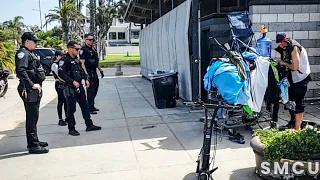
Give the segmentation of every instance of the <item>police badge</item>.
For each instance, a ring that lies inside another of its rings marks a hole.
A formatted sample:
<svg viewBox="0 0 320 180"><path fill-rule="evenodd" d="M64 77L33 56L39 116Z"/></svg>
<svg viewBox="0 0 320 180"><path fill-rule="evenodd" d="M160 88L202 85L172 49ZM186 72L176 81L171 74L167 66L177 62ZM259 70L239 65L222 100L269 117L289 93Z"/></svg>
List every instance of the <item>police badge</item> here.
<svg viewBox="0 0 320 180"><path fill-rule="evenodd" d="M19 52L17 55L18 58L21 59L24 57L25 53L23 52Z"/></svg>

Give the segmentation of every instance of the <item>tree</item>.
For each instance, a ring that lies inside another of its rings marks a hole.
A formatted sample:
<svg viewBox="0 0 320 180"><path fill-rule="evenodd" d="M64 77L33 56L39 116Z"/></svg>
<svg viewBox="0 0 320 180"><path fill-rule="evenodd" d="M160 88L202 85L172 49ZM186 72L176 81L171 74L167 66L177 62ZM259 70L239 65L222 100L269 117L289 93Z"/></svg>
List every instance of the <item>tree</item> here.
<svg viewBox="0 0 320 180"><path fill-rule="evenodd" d="M14 72L15 68L14 56L15 54L15 48L14 44L13 44L9 41L0 41L0 68L3 69L8 69L12 72Z"/></svg>
<svg viewBox="0 0 320 180"><path fill-rule="evenodd" d="M44 47L49 48L61 49L63 45L63 41L60 37L56 36L54 36L54 32L51 30L45 32L41 31L40 31L36 33L37 37L41 40L40 42L40 46Z"/></svg>
<svg viewBox="0 0 320 180"><path fill-rule="evenodd" d="M97 10L96 18L97 30L98 43L97 46L98 54L100 55L100 59L102 59L105 57L106 53L106 42L105 42L107 35L109 29L112 24L113 19L116 17L117 17L117 4L111 0L108 0L106 4L100 4L100 5Z"/></svg>
<svg viewBox="0 0 320 180"><path fill-rule="evenodd" d="M42 30L38 27L40 26L34 25L30 25L32 26L28 26L28 31L31 31L35 33L40 31Z"/></svg>
<svg viewBox="0 0 320 180"><path fill-rule="evenodd" d="M96 0L90 0L89 4L90 18L90 32L95 34L96 36Z"/></svg>
<svg viewBox="0 0 320 180"><path fill-rule="evenodd" d="M77 23L75 22L79 19L83 19L83 15L78 11L75 3L74 0L61 0L60 5L60 7L54 7L54 9L50 10L53 13L49 13L46 17L47 21L46 20L46 24L49 23L56 21L60 22L62 28L63 34L63 38L66 44L69 40L69 34L72 23Z"/></svg>
<svg viewBox="0 0 320 180"><path fill-rule="evenodd" d="M58 38L63 39L63 32L61 26L54 26L56 27L52 28L53 36L60 37Z"/></svg>
<svg viewBox="0 0 320 180"><path fill-rule="evenodd" d="M3 22L3 25L11 31L12 31L12 38L14 41L16 46L18 47L18 44L21 43L21 38L20 38L23 32L23 28L25 27L24 23L22 22L23 18L22 16L17 16L12 20L11 20Z"/></svg>

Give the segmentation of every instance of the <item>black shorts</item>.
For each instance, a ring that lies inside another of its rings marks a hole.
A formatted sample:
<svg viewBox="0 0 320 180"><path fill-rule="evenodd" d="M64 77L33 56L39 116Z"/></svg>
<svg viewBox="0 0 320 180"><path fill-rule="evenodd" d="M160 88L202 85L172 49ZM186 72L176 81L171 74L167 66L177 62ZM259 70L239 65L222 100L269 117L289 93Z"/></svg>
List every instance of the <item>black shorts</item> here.
<svg viewBox="0 0 320 180"><path fill-rule="evenodd" d="M290 101L294 101L296 104L296 109L293 113L297 114L298 113L303 113L304 111L305 106L304 101L305 95L308 89L308 84L311 80L311 78L309 75L308 77L301 81L296 83L291 83L289 87L289 99Z"/></svg>

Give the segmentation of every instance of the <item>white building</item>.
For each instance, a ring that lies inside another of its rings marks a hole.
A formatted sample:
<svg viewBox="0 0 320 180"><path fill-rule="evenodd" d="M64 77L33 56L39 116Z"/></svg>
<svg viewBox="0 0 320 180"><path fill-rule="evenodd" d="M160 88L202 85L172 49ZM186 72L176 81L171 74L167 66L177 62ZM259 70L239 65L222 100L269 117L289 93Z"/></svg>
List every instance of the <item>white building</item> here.
<svg viewBox="0 0 320 180"><path fill-rule="evenodd" d="M139 37L141 28L140 24L136 26L134 23L131 23L131 28L129 22L125 22L123 19L115 18L113 21L111 26L108 32L108 34L106 38L107 42L107 46L134 46L138 46L139 44ZM84 27L85 34L90 32L90 15L89 8L87 8L86 11L86 17Z"/></svg>

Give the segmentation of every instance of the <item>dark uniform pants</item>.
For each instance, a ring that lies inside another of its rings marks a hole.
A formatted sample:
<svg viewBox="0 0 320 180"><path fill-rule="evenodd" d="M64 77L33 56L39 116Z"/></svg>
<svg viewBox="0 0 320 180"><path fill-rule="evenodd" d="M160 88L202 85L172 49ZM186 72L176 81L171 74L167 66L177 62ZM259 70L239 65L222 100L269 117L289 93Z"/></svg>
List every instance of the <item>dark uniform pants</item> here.
<svg viewBox="0 0 320 180"><path fill-rule="evenodd" d="M40 99L36 102L30 102L27 100L22 95L23 89L20 85L18 88L18 92L24 103L25 110L26 116L26 130L27 144L27 148L30 148L39 146L39 141L37 133L37 124L39 116L40 100L42 99Z"/></svg>
<svg viewBox="0 0 320 180"><path fill-rule="evenodd" d="M69 130L74 130L75 128L76 123L75 119L74 114L76 111L76 103L77 101L81 109L82 115L85 121L86 126L90 126L94 124L93 123L91 119L89 108L86 98L85 93L85 91L82 85L80 85L79 90L80 88L80 93L74 92L74 96L69 96L65 94L66 95L67 105L67 118L68 126Z"/></svg>
<svg viewBox="0 0 320 180"><path fill-rule="evenodd" d="M65 113L65 117L67 117L67 108L66 99L63 93L63 88L60 87L61 85L62 84L57 81L55 83L55 89L57 93L58 99L57 108L58 116L59 120L62 120L62 109L64 108Z"/></svg>
<svg viewBox="0 0 320 180"><path fill-rule="evenodd" d="M90 71L88 72L90 77L90 88L89 86L87 93L87 97L90 111L91 109L92 111L95 107L95 98L98 92L99 86L99 80L98 75L95 69L94 71Z"/></svg>

